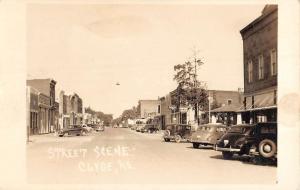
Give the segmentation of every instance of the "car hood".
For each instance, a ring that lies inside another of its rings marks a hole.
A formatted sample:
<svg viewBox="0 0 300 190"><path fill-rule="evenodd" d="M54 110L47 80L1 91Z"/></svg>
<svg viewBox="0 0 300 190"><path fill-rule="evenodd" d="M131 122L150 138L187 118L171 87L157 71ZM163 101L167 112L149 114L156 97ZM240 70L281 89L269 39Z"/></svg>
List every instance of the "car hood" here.
<svg viewBox="0 0 300 190"><path fill-rule="evenodd" d="M245 138L246 136L245 134L239 133L227 133L223 135L218 142L217 145L221 147L225 147L234 146L232 147L236 146L237 142L238 142ZM224 141L225 140L228 142L225 146Z"/></svg>

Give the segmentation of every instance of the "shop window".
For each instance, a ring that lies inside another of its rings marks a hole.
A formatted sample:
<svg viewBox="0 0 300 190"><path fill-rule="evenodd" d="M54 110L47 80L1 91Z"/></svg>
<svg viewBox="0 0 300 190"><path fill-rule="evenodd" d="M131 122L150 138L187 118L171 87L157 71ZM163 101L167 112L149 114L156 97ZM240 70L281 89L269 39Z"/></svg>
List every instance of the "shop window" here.
<svg viewBox="0 0 300 190"><path fill-rule="evenodd" d="M259 69L258 67L259 71L259 79L263 79L264 77L264 60L263 55L260 55L258 58L258 65Z"/></svg>
<svg viewBox="0 0 300 190"><path fill-rule="evenodd" d="M232 99L228 99L227 102L228 105L232 104Z"/></svg>
<svg viewBox="0 0 300 190"><path fill-rule="evenodd" d="M253 65L252 60L249 60L248 63L248 83L254 82L253 81Z"/></svg>
<svg viewBox="0 0 300 190"><path fill-rule="evenodd" d="M274 49L270 51L270 61L271 75L273 76L277 74L277 53L275 49Z"/></svg>

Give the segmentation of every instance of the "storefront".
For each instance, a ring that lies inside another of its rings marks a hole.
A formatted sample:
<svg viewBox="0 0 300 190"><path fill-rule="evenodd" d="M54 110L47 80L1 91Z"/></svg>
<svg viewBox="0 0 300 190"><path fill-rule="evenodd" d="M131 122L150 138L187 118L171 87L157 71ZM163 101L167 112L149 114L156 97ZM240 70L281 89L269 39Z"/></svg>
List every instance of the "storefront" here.
<svg viewBox="0 0 300 190"><path fill-rule="evenodd" d="M40 92L38 101L39 109L39 113L38 111L39 119L39 127L38 132L39 134L50 133L50 119L49 121L50 114L49 109L50 111L50 98L47 96L41 93Z"/></svg>

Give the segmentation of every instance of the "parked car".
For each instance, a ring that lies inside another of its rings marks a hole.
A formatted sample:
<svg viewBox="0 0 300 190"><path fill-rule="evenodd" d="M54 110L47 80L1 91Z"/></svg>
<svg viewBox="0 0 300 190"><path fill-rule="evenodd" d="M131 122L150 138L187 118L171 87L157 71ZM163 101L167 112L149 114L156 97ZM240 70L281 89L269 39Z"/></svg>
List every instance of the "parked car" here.
<svg viewBox="0 0 300 190"><path fill-rule="evenodd" d="M141 132L141 129L145 126L145 122L141 120L137 120L139 121L136 121L136 126L135 130L138 132Z"/></svg>
<svg viewBox="0 0 300 190"><path fill-rule="evenodd" d="M58 134L59 137L62 137L67 134L68 135L74 135L78 136L81 135L86 135L84 134L88 133L87 129L83 127L80 125L70 125L69 128L65 128L59 131Z"/></svg>
<svg viewBox="0 0 300 190"><path fill-rule="evenodd" d="M153 124L146 124L142 129L141 127L141 132L144 133L144 132L153 133L159 131L159 129Z"/></svg>
<svg viewBox="0 0 300 190"><path fill-rule="evenodd" d="M224 135L228 128L228 127L222 124L204 124L206 125L202 125L196 130L198 131L193 132L190 139L189 140L193 145L194 148L199 148L200 145L215 145L217 141L220 137Z"/></svg>
<svg viewBox="0 0 300 190"><path fill-rule="evenodd" d="M221 151L224 159L231 159L234 154L243 155L248 155L255 154L256 151L259 156L266 158L277 158L277 123L273 122L267 122L265 123L260 123L249 125L238 125L231 127L229 131L218 141L214 150Z"/></svg>
<svg viewBox="0 0 300 190"><path fill-rule="evenodd" d="M85 124L84 124L81 126L87 130L87 132L91 132L93 129L93 127L91 126L89 126Z"/></svg>
<svg viewBox="0 0 300 190"><path fill-rule="evenodd" d="M97 132L101 131L104 131L105 129L106 128L102 125L96 125L95 131L96 130Z"/></svg>
<svg viewBox="0 0 300 190"><path fill-rule="evenodd" d="M182 141L185 141L190 138L191 134L191 127L190 125L182 124L169 124L171 125L167 125L163 137L166 142L170 142L168 141L173 140L178 143Z"/></svg>
<svg viewBox="0 0 300 190"><path fill-rule="evenodd" d="M277 123L273 122L275 123L260 123L260 125L255 127L254 131L250 134L253 136L254 140L250 149L249 154L253 156L258 156L264 158L277 160Z"/></svg>

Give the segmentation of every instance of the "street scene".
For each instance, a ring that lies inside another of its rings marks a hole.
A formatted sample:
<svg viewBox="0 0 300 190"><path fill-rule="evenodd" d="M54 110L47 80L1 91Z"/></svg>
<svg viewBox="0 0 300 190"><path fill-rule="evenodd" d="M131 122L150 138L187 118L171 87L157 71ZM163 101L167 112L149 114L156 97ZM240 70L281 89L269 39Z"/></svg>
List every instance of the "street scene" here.
<svg viewBox="0 0 300 190"><path fill-rule="evenodd" d="M27 155L30 159L27 160L28 183L82 184L162 184L241 184L249 184L253 183L264 184L276 184L276 167L273 165L255 165L251 163L249 158L236 156L231 160L223 160L221 153L213 150L211 146L204 146L198 149L194 149L191 143L178 143L172 142L168 143L163 141L161 133L153 134L138 133L128 128L111 128L106 128L104 132L90 134L87 136L69 137L57 139L54 136L42 137L35 139L35 144L29 145L27 151ZM44 172L41 174L41 168ZM252 175L255 173L260 175Z"/></svg>
<svg viewBox="0 0 300 190"><path fill-rule="evenodd" d="M33 4L28 6L28 70L26 84L26 170L28 183L33 184L277 184L277 75L278 71L277 50L278 6L273 4L261 5L154 5L127 5Z"/></svg>

